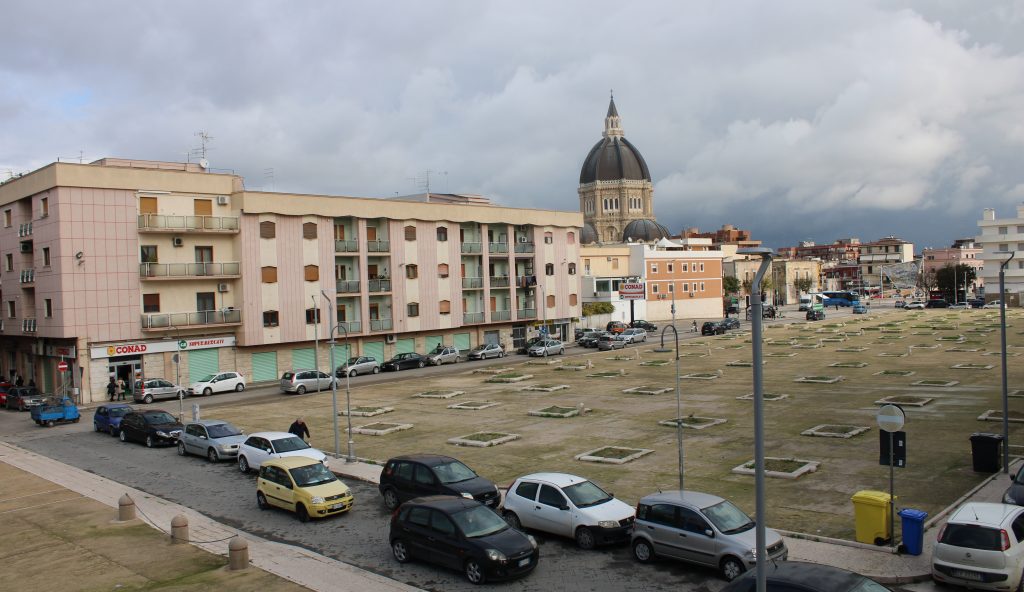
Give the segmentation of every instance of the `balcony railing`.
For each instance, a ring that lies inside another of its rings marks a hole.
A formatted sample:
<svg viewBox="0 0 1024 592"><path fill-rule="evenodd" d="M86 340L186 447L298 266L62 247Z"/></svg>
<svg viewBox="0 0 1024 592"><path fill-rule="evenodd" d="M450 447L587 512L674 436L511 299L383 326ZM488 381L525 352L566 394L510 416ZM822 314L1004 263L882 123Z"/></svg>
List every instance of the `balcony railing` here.
<svg viewBox="0 0 1024 592"><path fill-rule="evenodd" d="M26 318L22 320L22 331L26 333L35 333L37 330L37 322L35 318Z"/></svg>
<svg viewBox="0 0 1024 592"><path fill-rule="evenodd" d="M168 215L152 214L140 214L138 218L138 229L146 231L177 231L188 232L192 231L205 232L239 232L239 217L233 217Z"/></svg>
<svg viewBox="0 0 1024 592"><path fill-rule="evenodd" d="M19 224L19 237L28 237L32 236L33 230L33 226L31 222L26 223Z"/></svg>
<svg viewBox="0 0 1024 592"><path fill-rule="evenodd" d="M20 274L20 283L34 283L34 268L29 268L27 269L23 269Z"/></svg>
<svg viewBox="0 0 1024 592"><path fill-rule="evenodd" d="M505 288L509 287L510 283L510 278L507 276L491 276L489 279L490 287L495 288Z"/></svg>
<svg viewBox="0 0 1024 592"><path fill-rule="evenodd" d="M511 310L496 310L495 311L491 311L490 315L492 321L507 321L511 319Z"/></svg>
<svg viewBox="0 0 1024 592"><path fill-rule="evenodd" d="M167 264L153 263L140 263L140 273L141 279L164 278L216 277L240 276L240 264L236 262L209 262L205 263L171 263Z"/></svg>
<svg viewBox="0 0 1024 592"><path fill-rule="evenodd" d="M508 253L508 243L498 242L488 242L488 248L490 253Z"/></svg>
<svg viewBox="0 0 1024 592"><path fill-rule="evenodd" d="M358 242L355 240L335 240L335 252L358 252Z"/></svg>
<svg viewBox="0 0 1024 592"><path fill-rule="evenodd" d="M368 292L391 292L391 279L372 279L368 281Z"/></svg>
<svg viewBox="0 0 1024 592"><path fill-rule="evenodd" d="M526 288L536 286L537 282L536 275L523 275L516 277L516 286L519 288Z"/></svg>
<svg viewBox="0 0 1024 592"><path fill-rule="evenodd" d="M339 293L352 293L360 291L360 282L357 280L338 280L337 282L336 291Z"/></svg>
<svg viewBox="0 0 1024 592"><path fill-rule="evenodd" d="M532 308L522 309L517 310L517 317L520 319L535 318L537 317L537 313L536 309Z"/></svg>
<svg viewBox="0 0 1024 592"><path fill-rule="evenodd" d="M345 321L339 322L339 326L343 327L350 333L361 333L362 330L361 325L361 321L357 320L353 321Z"/></svg>
<svg viewBox="0 0 1024 592"><path fill-rule="evenodd" d="M370 319L370 331L389 331L393 329L393 321L389 318L384 319Z"/></svg>
<svg viewBox="0 0 1024 592"><path fill-rule="evenodd" d="M533 242L519 242L515 244L514 249L515 253L535 253L535 246Z"/></svg>
<svg viewBox="0 0 1024 592"><path fill-rule="evenodd" d="M367 242L367 252L390 252L390 241L386 240L372 240Z"/></svg>
<svg viewBox="0 0 1024 592"><path fill-rule="evenodd" d="M482 253L482 243L478 242L461 242L461 253L466 254L478 254Z"/></svg>
<svg viewBox="0 0 1024 592"><path fill-rule="evenodd" d="M463 289L483 289L483 278L479 277L462 277L462 285Z"/></svg>
<svg viewBox="0 0 1024 592"><path fill-rule="evenodd" d="M473 312L471 313L463 313L463 324L469 324L484 323L484 312Z"/></svg>
<svg viewBox="0 0 1024 592"><path fill-rule="evenodd" d="M241 311L236 309L231 310L172 313L143 314L141 318L143 330L153 330L211 325L232 324L241 324Z"/></svg>

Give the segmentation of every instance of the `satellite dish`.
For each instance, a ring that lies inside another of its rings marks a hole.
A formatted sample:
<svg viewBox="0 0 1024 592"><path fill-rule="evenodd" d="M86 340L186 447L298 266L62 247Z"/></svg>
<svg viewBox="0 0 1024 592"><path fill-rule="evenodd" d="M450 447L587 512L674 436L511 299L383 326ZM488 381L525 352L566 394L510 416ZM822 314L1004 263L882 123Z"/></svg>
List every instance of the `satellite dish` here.
<svg viewBox="0 0 1024 592"><path fill-rule="evenodd" d="M199 164L201 168L206 169L210 168L209 167L209 161L204 158L199 160Z"/></svg>

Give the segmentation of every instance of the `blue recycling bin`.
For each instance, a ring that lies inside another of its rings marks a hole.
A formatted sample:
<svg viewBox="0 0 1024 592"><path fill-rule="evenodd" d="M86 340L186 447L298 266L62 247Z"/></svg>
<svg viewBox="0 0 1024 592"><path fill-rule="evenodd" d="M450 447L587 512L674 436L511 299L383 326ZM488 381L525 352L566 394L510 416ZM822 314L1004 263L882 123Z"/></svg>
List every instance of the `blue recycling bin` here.
<svg viewBox="0 0 1024 592"><path fill-rule="evenodd" d="M901 518L901 522L904 548L907 554L916 556L922 554L923 547L924 523L928 515L926 512L915 509L907 508L899 511L898 514Z"/></svg>

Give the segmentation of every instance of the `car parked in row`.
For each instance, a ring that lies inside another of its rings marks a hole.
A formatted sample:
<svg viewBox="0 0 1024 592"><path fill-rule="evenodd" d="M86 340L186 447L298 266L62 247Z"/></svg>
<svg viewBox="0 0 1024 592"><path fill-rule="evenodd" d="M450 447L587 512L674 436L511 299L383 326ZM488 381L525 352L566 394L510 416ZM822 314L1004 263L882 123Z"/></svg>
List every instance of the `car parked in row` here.
<svg viewBox="0 0 1024 592"><path fill-rule="evenodd" d="M607 335L609 336L613 334L602 331L597 331L584 334L577 342L577 345L587 348L596 348L601 337Z"/></svg>
<svg viewBox="0 0 1024 592"><path fill-rule="evenodd" d="M833 592L889 592L888 588L877 582L859 574L838 568L825 565L796 561L770 562L766 567L766 582L768 591ZM720 592L756 592L756 572L751 570L724 587Z"/></svg>
<svg viewBox="0 0 1024 592"><path fill-rule="evenodd" d="M262 511L274 507L294 512L299 521L305 523L311 518L321 518L349 511L353 507L354 499L348 486L341 481L322 463L314 459L302 456L290 456L265 460L260 467L257 483L257 505Z"/></svg>
<svg viewBox="0 0 1024 592"><path fill-rule="evenodd" d="M701 327L701 336L714 335L723 335L727 330L721 323L713 321L705 321Z"/></svg>
<svg viewBox="0 0 1024 592"><path fill-rule="evenodd" d="M516 349L516 354L528 354L529 349L538 343L545 340L540 337L534 337L524 342L521 346Z"/></svg>
<svg viewBox="0 0 1024 592"><path fill-rule="evenodd" d="M904 309L907 310L925 310L925 302L918 300L916 300L905 304Z"/></svg>
<svg viewBox="0 0 1024 592"><path fill-rule="evenodd" d="M163 400L183 398L185 391L184 387L175 384L162 378L148 378L148 379L136 381L132 396L133 402L150 404L157 400Z"/></svg>
<svg viewBox="0 0 1024 592"><path fill-rule="evenodd" d="M172 445L176 442L183 427L174 416L164 410L158 409L148 409L140 411L132 411L125 414L122 418L118 427L118 436L121 442L140 442L151 448L160 445Z"/></svg>
<svg viewBox="0 0 1024 592"><path fill-rule="evenodd" d="M7 410L26 411L30 411L32 408L43 404L43 397L36 387L12 387L7 393L5 404Z"/></svg>
<svg viewBox="0 0 1024 592"><path fill-rule="evenodd" d="M399 371L404 369L421 368L427 366L427 359L423 356L414 352L402 353L397 354L380 366L383 371Z"/></svg>
<svg viewBox="0 0 1024 592"><path fill-rule="evenodd" d="M1012 485L1005 491L1002 499L1003 503L1013 505L1024 506L1024 464L1010 479Z"/></svg>
<svg viewBox="0 0 1024 592"><path fill-rule="evenodd" d="M626 324L622 322L618 321L610 321L606 326L605 331L612 333L621 333L628 328Z"/></svg>
<svg viewBox="0 0 1024 592"><path fill-rule="evenodd" d="M925 308L937 308L948 308L949 304L946 300L942 299L929 299L925 304Z"/></svg>
<svg viewBox="0 0 1024 592"><path fill-rule="evenodd" d="M564 345L560 340L554 339L547 339L539 342L530 347L527 353L532 357L545 357L551 355L564 355Z"/></svg>
<svg viewBox="0 0 1024 592"><path fill-rule="evenodd" d="M606 333L599 337L596 343L597 349L601 351L610 351L616 349L621 349L625 348L627 341L623 338L622 334Z"/></svg>
<svg viewBox="0 0 1024 592"><path fill-rule="evenodd" d="M135 410L134 408L127 404L121 403L106 403L98 406L94 412L93 422L95 431L108 433L115 438L118 434L120 424L123 418L126 414Z"/></svg>
<svg viewBox="0 0 1024 592"><path fill-rule="evenodd" d="M955 511L941 529L933 549L932 564L932 577L934 581L975 589L1000 590L1020 590L1024 570L1024 507L1004 504L969 502Z"/></svg>
<svg viewBox="0 0 1024 592"><path fill-rule="evenodd" d="M825 311L822 309L812 309L807 312L805 317L807 321L814 321L823 320L826 318Z"/></svg>
<svg viewBox="0 0 1024 592"><path fill-rule="evenodd" d="M536 473L517 478L509 487L505 497L502 515L508 524L517 530L534 529L574 539L580 548L589 550L601 544L628 541L633 528L634 509L616 498L589 480L574 475L562 473Z"/></svg>
<svg viewBox="0 0 1024 592"><path fill-rule="evenodd" d="M295 393L301 395L307 392L315 392L325 390L330 390L336 382L336 378L324 372L316 370L290 370L283 373L280 380L280 388L282 392L289 393Z"/></svg>
<svg viewBox="0 0 1024 592"><path fill-rule="evenodd" d="M349 376L355 376L363 374L376 374L380 372L381 365L374 356L359 356L357 357L352 357L344 364L336 369L335 376L342 379L346 374Z"/></svg>
<svg viewBox="0 0 1024 592"><path fill-rule="evenodd" d="M490 343L486 343L477 346L469 351L466 357L471 360L483 360L491 358L501 358L505 356L504 348L500 344Z"/></svg>
<svg viewBox="0 0 1024 592"><path fill-rule="evenodd" d="M954 303L950 303L947 308L950 310L965 310L969 308L968 303L964 302L958 302Z"/></svg>
<svg viewBox="0 0 1024 592"><path fill-rule="evenodd" d="M194 454L204 456L212 463L216 463L224 459L237 459L240 444L246 440L245 434L233 425L226 421L213 419L203 419L185 424L178 439L177 448L179 455Z"/></svg>
<svg viewBox="0 0 1024 592"><path fill-rule="evenodd" d="M1001 300L995 300L990 302L986 303L981 307L984 309L1000 309L1002 304Z"/></svg>
<svg viewBox="0 0 1024 592"><path fill-rule="evenodd" d="M475 501L447 496L429 496L415 499L405 504L392 516L389 537L393 555L398 562L405 563L413 559L420 559L463 572L472 584L482 584L490 580L502 580L526 575L536 568L539 556L538 544L533 537L513 529L493 512Z"/></svg>
<svg viewBox="0 0 1024 592"><path fill-rule="evenodd" d="M237 460L239 470L244 474L261 466L265 460L296 456L308 457L327 466L327 456L321 451L312 447L301 438L287 432L258 432L248 436L243 443L239 445Z"/></svg>
<svg viewBox="0 0 1024 592"><path fill-rule="evenodd" d="M215 393L235 391L241 392L245 389L245 381L243 376L239 372L230 371L207 375L191 385L187 391L189 395L198 395L209 396Z"/></svg>
<svg viewBox="0 0 1024 592"><path fill-rule="evenodd" d="M657 330L657 326L654 324L645 320L638 320L640 319L632 321L629 325L630 327L635 328L644 329L645 331L652 332Z"/></svg>
<svg viewBox="0 0 1024 592"><path fill-rule="evenodd" d="M426 357L428 364L435 366L451 363L458 363L460 360L460 351L455 346L442 346L440 345L429 353Z"/></svg>
<svg viewBox="0 0 1024 592"><path fill-rule="evenodd" d="M12 387L9 383L2 383L0 386L0 407L6 408L6 404L7 394Z"/></svg>
<svg viewBox="0 0 1024 592"><path fill-rule="evenodd" d="M647 331L641 328L628 328L620 334L627 343L632 344L647 341Z"/></svg>
<svg viewBox="0 0 1024 592"><path fill-rule="evenodd" d="M475 500L493 509L498 507L501 497L497 487L494 483L478 475L470 468L455 458L434 454L416 454L395 457L387 461L382 471L378 488L388 509L394 510L402 503L417 497L437 495L449 495Z"/></svg>
<svg viewBox="0 0 1024 592"><path fill-rule="evenodd" d="M740 329L741 325L739 319L734 317L728 317L719 322L726 330L736 329Z"/></svg>

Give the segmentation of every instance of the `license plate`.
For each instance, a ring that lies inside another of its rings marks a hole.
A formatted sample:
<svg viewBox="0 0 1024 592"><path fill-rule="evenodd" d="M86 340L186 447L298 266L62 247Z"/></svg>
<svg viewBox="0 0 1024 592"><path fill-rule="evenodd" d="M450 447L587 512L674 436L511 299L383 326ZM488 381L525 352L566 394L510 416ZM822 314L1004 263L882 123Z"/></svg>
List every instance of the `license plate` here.
<svg viewBox="0 0 1024 592"><path fill-rule="evenodd" d="M341 503L339 504L335 504L330 506L329 509L333 511L333 510L337 510L342 509L347 506L344 505L346 504Z"/></svg>
<svg viewBox="0 0 1024 592"><path fill-rule="evenodd" d="M982 581L983 579L982 574L974 572L962 570L957 570L952 570L952 575L957 578L974 581Z"/></svg>
<svg viewBox="0 0 1024 592"><path fill-rule="evenodd" d="M530 561L530 556L519 561L518 564L519 567L523 567L529 565Z"/></svg>

